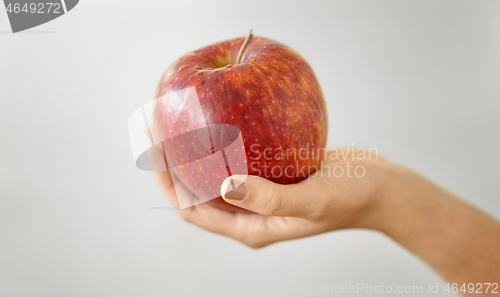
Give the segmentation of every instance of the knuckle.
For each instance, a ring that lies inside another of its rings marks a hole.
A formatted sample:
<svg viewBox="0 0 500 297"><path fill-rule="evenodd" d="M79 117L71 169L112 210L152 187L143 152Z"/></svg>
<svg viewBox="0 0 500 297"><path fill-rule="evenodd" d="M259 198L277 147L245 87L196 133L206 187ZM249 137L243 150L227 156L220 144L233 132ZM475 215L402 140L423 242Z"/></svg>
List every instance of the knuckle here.
<svg viewBox="0 0 500 297"><path fill-rule="evenodd" d="M323 203L319 203L313 208L312 208L310 212L305 218L311 221L313 221L317 222L325 220L329 215L330 214L326 211L325 204Z"/></svg>
<svg viewBox="0 0 500 297"><path fill-rule="evenodd" d="M264 238L263 238L262 234L259 234L253 230L249 229L247 229L243 232L241 232L237 235L232 237L234 238L242 243L248 247L254 249L259 249L264 247L270 244L270 242Z"/></svg>
<svg viewBox="0 0 500 297"><path fill-rule="evenodd" d="M253 249L260 249L266 246L265 244L245 244L249 247Z"/></svg>
<svg viewBox="0 0 500 297"><path fill-rule="evenodd" d="M268 245L268 244L260 240L252 239L248 240L243 241L244 244L250 248L255 249L259 249L264 247Z"/></svg>
<svg viewBox="0 0 500 297"><path fill-rule="evenodd" d="M264 197L260 206L260 210L259 212L264 215L270 216L275 215L278 213L282 206L283 201L283 197L281 193L275 188L272 189L274 190L269 191Z"/></svg>
<svg viewBox="0 0 500 297"><path fill-rule="evenodd" d="M326 201L328 197L324 196L318 195L317 199L317 203L315 203L315 207L313 207L310 213L310 220L315 221L322 221L331 215L327 209L328 201Z"/></svg>
<svg viewBox="0 0 500 297"><path fill-rule="evenodd" d="M178 212L179 216L185 221L189 223L192 223L192 219L190 215L189 216L190 212L189 211L181 210L179 211Z"/></svg>

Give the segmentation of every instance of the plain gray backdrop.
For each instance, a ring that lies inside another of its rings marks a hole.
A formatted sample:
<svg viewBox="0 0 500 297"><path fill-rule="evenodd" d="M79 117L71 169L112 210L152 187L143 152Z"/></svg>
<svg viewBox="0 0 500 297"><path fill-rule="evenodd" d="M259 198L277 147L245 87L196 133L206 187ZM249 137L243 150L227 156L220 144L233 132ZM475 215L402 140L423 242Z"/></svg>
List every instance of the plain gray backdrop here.
<svg viewBox="0 0 500 297"><path fill-rule="evenodd" d="M153 98L155 89L164 69L181 55L215 42L246 35L251 28L255 35L277 40L295 49L309 61L322 86L329 112L329 145L350 145L378 148L381 154L409 166L498 217L500 210L500 1L192 1L108 1L86 0L80 2L71 12L51 22L21 33L7 34L8 26L2 13L0 40L0 296L312 296L306 292L315 286L366 283L373 286L424 286L424 293L415 296L446 296L442 291L445 283L417 258L382 234L364 230L339 231L253 250L231 239L206 232L181 220L173 210L151 209L169 205L149 172L141 171L134 166L127 130L128 115ZM440 286L441 294L426 294L429 283Z"/></svg>

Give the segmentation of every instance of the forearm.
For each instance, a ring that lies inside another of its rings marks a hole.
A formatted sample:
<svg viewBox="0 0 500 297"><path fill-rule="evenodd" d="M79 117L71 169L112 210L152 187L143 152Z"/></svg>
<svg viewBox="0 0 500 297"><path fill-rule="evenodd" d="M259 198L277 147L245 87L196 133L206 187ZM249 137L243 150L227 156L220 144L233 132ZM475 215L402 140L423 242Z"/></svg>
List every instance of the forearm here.
<svg viewBox="0 0 500 297"><path fill-rule="evenodd" d="M384 216L377 228L386 234L426 262L447 281L451 283L463 284L474 283L500 283L500 223L494 218L463 200L417 175L406 170L394 175L393 183L385 209Z"/></svg>

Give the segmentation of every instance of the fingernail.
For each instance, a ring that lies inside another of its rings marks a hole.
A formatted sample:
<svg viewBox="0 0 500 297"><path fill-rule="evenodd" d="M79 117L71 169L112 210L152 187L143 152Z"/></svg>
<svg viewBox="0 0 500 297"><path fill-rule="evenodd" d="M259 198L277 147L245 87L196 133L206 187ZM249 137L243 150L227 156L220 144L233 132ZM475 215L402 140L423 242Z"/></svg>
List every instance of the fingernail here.
<svg viewBox="0 0 500 297"><path fill-rule="evenodd" d="M231 180L227 185L223 197L226 199L241 201L242 200L246 197L248 191L247 190L246 186L242 183L234 189L234 182Z"/></svg>

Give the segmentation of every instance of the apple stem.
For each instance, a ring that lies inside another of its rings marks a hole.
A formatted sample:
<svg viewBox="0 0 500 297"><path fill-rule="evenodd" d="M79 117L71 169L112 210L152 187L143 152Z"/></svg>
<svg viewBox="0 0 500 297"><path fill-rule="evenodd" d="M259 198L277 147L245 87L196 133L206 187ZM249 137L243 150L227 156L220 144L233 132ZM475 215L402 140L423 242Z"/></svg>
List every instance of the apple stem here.
<svg viewBox="0 0 500 297"><path fill-rule="evenodd" d="M244 51L249 43L252 37L253 37L252 31L251 29L249 34L244 41L242 45L238 54L237 60L236 64L239 64L241 61L242 56Z"/></svg>

